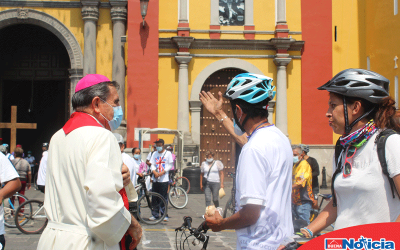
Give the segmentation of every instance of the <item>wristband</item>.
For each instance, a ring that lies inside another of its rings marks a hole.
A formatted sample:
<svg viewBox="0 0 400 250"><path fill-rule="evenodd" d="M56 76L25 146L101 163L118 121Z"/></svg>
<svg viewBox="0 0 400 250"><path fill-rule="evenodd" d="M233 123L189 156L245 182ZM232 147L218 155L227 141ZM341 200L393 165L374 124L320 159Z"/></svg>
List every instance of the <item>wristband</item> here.
<svg viewBox="0 0 400 250"><path fill-rule="evenodd" d="M309 234L311 239L313 237L313 233L309 228L305 227L303 228L301 228L307 231Z"/></svg>
<svg viewBox="0 0 400 250"><path fill-rule="evenodd" d="M224 119L225 119L229 116L226 116L220 120L220 123L222 123Z"/></svg>

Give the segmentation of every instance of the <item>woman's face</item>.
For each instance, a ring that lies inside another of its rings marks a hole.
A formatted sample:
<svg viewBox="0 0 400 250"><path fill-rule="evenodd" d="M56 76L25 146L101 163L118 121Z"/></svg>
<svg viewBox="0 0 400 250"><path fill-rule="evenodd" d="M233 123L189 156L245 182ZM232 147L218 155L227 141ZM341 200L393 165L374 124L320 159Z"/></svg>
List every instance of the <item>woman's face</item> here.
<svg viewBox="0 0 400 250"><path fill-rule="evenodd" d="M135 149L134 154L140 154L141 153L140 149Z"/></svg>
<svg viewBox="0 0 400 250"><path fill-rule="evenodd" d="M213 156L214 155L210 154L206 156L208 160L209 159L213 158Z"/></svg>
<svg viewBox="0 0 400 250"><path fill-rule="evenodd" d="M344 109L343 102L342 98L337 95L333 93L329 93L330 98L328 103L329 107L326 116L328 119L329 125L333 130L334 133L342 135L345 133L345 126Z"/></svg>

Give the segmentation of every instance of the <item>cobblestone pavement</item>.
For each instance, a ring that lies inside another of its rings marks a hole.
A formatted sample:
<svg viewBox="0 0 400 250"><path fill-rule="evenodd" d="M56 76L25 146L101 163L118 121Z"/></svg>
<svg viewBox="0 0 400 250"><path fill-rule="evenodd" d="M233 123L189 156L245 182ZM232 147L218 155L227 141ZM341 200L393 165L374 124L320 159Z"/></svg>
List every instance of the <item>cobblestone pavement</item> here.
<svg viewBox="0 0 400 250"><path fill-rule="evenodd" d="M183 216L191 216L193 220L192 225L195 227L199 226L203 220L201 216L205 213L205 201L204 194L189 194L189 202L185 209L176 209L171 206L170 205L168 213L170 217L169 222L163 222L157 225L146 225L142 224L143 232L142 240L138 247L139 250L156 249L175 249L175 233L174 228L179 227L183 222ZM6 250L36 250L40 235L28 235L22 234L17 228L6 228ZM209 231L208 234L210 238L208 249L228 249L226 250L236 249L236 235L234 230L224 230L224 231L216 233ZM26 192L26 196L30 199L36 199L43 200L43 195L40 191L32 189ZM229 198L232 185L231 183L225 183L225 191L227 195L220 200L220 206L224 208L226 203ZM191 249L201 249L195 247L191 247Z"/></svg>

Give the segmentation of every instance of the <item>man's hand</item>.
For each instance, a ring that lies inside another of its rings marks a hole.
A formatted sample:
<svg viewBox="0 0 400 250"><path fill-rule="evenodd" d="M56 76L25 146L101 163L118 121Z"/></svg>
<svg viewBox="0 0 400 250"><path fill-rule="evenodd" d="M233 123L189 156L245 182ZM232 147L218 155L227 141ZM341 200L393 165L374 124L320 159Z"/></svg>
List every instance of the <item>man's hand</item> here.
<svg viewBox="0 0 400 250"><path fill-rule="evenodd" d="M204 191L203 185L200 185L201 192L202 191Z"/></svg>
<svg viewBox="0 0 400 250"><path fill-rule="evenodd" d="M214 232L218 232L224 229L223 227L222 229L222 223L224 219L222 217L217 210L216 210L213 216L204 215L204 216L206 220L207 226Z"/></svg>
<svg viewBox="0 0 400 250"><path fill-rule="evenodd" d="M27 186L27 190L31 189L31 183L27 183L26 188Z"/></svg>
<svg viewBox="0 0 400 250"><path fill-rule="evenodd" d="M142 236L142 229L140 225L132 215L132 222L129 228L128 229L127 233L132 237L132 241L129 247L130 250L132 250L136 248L140 241Z"/></svg>
<svg viewBox="0 0 400 250"><path fill-rule="evenodd" d="M318 200L316 199L314 199L312 206L313 209L318 209Z"/></svg>
<svg viewBox="0 0 400 250"><path fill-rule="evenodd" d="M222 107L223 102L222 95L222 94L219 90L218 94L219 98L218 100L209 92L202 91L199 95L200 95L200 100L205 108L212 114L213 114L215 117L218 113L223 112Z"/></svg>
<svg viewBox="0 0 400 250"><path fill-rule="evenodd" d="M122 166L122 170L123 184L124 187L128 185L131 181L130 176L130 172L128 168L124 163Z"/></svg>

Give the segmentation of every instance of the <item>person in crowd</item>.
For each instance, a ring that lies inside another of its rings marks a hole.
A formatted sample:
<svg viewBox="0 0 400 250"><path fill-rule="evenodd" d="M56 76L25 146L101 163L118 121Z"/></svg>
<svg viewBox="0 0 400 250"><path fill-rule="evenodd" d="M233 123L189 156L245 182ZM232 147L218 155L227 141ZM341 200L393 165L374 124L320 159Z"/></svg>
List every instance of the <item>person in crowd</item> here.
<svg viewBox="0 0 400 250"><path fill-rule="evenodd" d="M27 187L28 191L31 187L31 170L29 162L22 158L23 156L23 149L18 147L19 148L15 148L14 152L15 158L12 162L17 172L20 177L19 177L21 184L21 188L19 191L20 194L25 195L25 190ZM19 204L21 204L25 201L23 198L19 198ZM12 202L14 203L14 198L13 196Z"/></svg>
<svg viewBox="0 0 400 250"><path fill-rule="evenodd" d="M151 170L153 174L153 180L152 191L160 194L167 200L168 193L169 177L169 172L171 169L173 164L173 160L171 152L166 150L164 147L164 139L160 139L155 142L156 148L156 152L152 155L150 160L151 166ZM162 206L158 209L152 210L152 215L148 220L156 220L159 216L165 212L166 208ZM155 208L158 201L159 203L158 199L153 199L152 203ZM164 219L164 221L169 222L168 214Z"/></svg>
<svg viewBox="0 0 400 250"><path fill-rule="evenodd" d="M7 153L6 154L7 159L11 160L10 161L14 160L14 156L9 152L9 145L5 143L3 145L6 149Z"/></svg>
<svg viewBox="0 0 400 250"><path fill-rule="evenodd" d="M320 173L319 165L316 159L308 155L309 151L310 151L309 146L304 144L300 144L301 149L303 153L303 159L307 161L311 167L312 171L312 189L314 196L315 202L318 202L319 184L318 177ZM315 207L319 204L315 204L314 202L313 206Z"/></svg>
<svg viewBox="0 0 400 250"><path fill-rule="evenodd" d="M4 215L3 200L12 197L17 191L21 189L21 183L19 179L19 175L14 167L8 159L3 153L0 153L0 181L3 186L0 190L0 245L0 249L5 249L6 242L5 239Z"/></svg>
<svg viewBox="0 0 400 250"><path fill-rule="evenodd" d="M200 185L201 190L205 192L205 201L207 207L211 205L211 199L216 207L219 207L219 192L220 188L224 188L224 175L223 171L224 167L222 162L214 158L214 152L210 150L205 152L206 160L201 164ZM203 187L203 179L205 184ZM212 199L211 197L212 194Z"/></svg>
<svg viewBox="0 0 400 250"><path fill-rule="evenodd" d="M35 176L36 170L36 160L34 156L32 155L32 151L28 151L27 153L27 157L23 158L30 164L31 172L32 177ZM32 184L34 180L32 178L31 180Z"/></svg>
<svg viewBox="0 0 400 250"><path fill-rule="evenodd" d="M123 164L120 148L114 135L110 132L118 128L123 118L123 113L119 104L118 83L111 81L105 76L97 74L88 74L77 83L72 100L72 106L75 111L63 127L52 136L48 153L44 207L48 219L48 223L39 240L38 249L44 250L53 249L127 249L124 235L129 233L133 242L127 247L131 250L135 248L141 239L142 230L139 224L128 210L130 201L134 201L137 197L135 190L130 179L129 169Z"/></svg>
<svg viewBox="0 0 400 250"><path fill-rule="evenodd" d="M317 89L329 91L329 101L326 116L334 133L341 135L336 145L335 154L333 164L334 171L331 184L333 198L315 220L306 228L300 229L306 236L311 237L335 222L335 230L364 224L390 222L400 222L400 201L399 197L400 185L400 135L396 134L388 136L385 144L381 147L376 144L376 139L389 128L400 132L400 126L395 116L396 112L395 102L389 95L389 80L378 73L362 69L347 69L340 72L325 84ZM384 168L380 162L378 154L378 148L384 149L383 162L386 166L387 175L383 172Z"/></svg>
<svg viewBox="0 0 400 250"><path fill-rule="evenodd" d="M42 146L43 154L42 152L42 157L40 161L38 173L37 182L37 186L40 191L44 193L45 192L46 178L46 174L48 155L48 148L49 144L47 143L43 143Z"/></svg>
<svg viewBox="0 0 400 250"><path fill-rule="evenodd" d="M312 172L311 167L308 162L304 158L304 154L300 146L296 146L293 150L293 162L294 164L292 174L292 211L293 219L300 219L306 221L309 225L312 207L315 202L314 196L312 190Z"/></svg>
<svg viewBox="0 0 400 250"><path fill-rule="evenodd" d="M137 177L136 174L138 170L135 165L135 163L133 159L128 154L124 152L125 146L124 140L122 136L123 135L121 135L117 133L113 133L119 145L121 152L122 160L124 164L128 167L130 174L130 178L133 185L134 186L136 185L136 181Z"/></svg>
<svg viewBox="0 0 400 250"><path fill-rule="evenodd" d="M134 166L138 169L137 174L138 176L143 178L145 173L146 174L149 173L150 168L146 163L142 161L141 156L141 149L136 147L132 149L133 160L134 160L136 166ZM145 182L147 190L150 190L151 188L150 176L146 176L145 178Z"/></svg>
<svg viewBox="0 0 400 250"><path fill-rule="evenodd" d="M275 93L271 78L261 75L248 73L238 75L231 80L224 95L230 102L234 118L231 129L239 138L246 133L250 136L247 142L243 147L239 157L236 174L235 187L236 214L224 219L217 211L212 215L205 215L207 224L212 230L217 232L226 229L236 229L237 239L237 249L276 249L286 236L293 234L293 227L291 209L291 185L293 157L289 140L281 131L268 121L268 103L274 98ZM213 102L211 96L203 94L202 98L207 98L203 103L209 104ZM226 118L222 117L224 124Z"/></svg>
<svg viewBox="0 0 400 250"><path fill-rule="evenodd" d="M1 145L0 146L0 153L1 153L5 156L7 154L7 150L5 146Z"/></svg>

